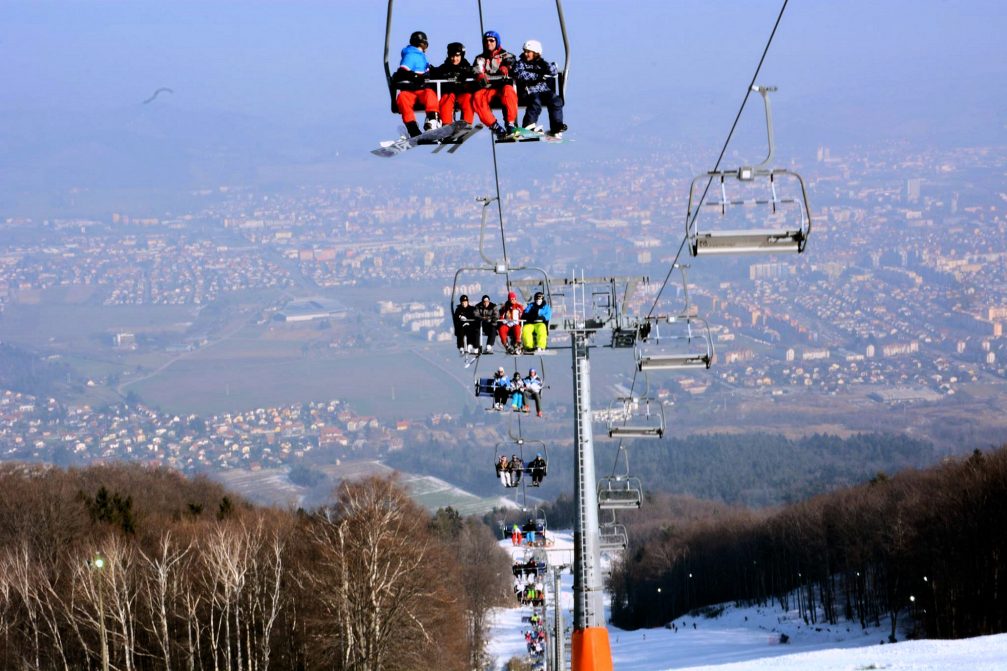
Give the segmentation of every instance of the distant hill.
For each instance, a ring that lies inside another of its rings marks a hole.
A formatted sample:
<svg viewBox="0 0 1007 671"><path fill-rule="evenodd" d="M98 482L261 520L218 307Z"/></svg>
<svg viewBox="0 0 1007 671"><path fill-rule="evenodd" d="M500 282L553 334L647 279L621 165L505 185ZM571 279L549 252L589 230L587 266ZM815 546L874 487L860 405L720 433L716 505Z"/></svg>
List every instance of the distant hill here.
<svg viewBox="0 0 1007 671"><path fill-rule="evenodd" d="M75 373L65 364L45 360L34 353L7 343L0 343L0 388L8 389L42 398L59 397L67 391L75 382L80 385Z"/></svg>

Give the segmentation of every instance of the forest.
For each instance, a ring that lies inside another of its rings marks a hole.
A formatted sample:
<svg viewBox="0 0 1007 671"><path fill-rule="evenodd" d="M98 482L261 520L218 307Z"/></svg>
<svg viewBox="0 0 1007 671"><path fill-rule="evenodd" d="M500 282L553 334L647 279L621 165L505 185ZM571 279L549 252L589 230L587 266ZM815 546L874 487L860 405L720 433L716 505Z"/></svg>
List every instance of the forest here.
<svg viewBox="0 0 1007 671"><path fill-rule="evenodd" d="M919 470L911 469L890 477L879 474L867 483L830 492L781 508L755 511L672 496L625 517L631 544L611 575L612 623L625 628L660 626L686 613L698 614L714 604L729 602L797 608L808 625L881 626L882 619L890 618L890 641L895 642L899 631L926 638L958 638L1007 632L1007 599L1002 580L1007 544L1007 446Z"/></svg>
<svg viewBox="0 0 1007 671"><path fill-rule="evenodd" d="M188 479L171 470L132 464L65 470L37 465L3 464L0 475L0 669L46 669L101 668L104 657L111 668L128 671L315 669L361 670L472 669L482 664L486 617L490 608L510 601L510 561L485 525L443 508L433 516L413 503L394 479L370 479L341 483L328 506L311 511L254 507L204 478Z"/></svg>
<svg viewBox="0 0 1007 671"><path fill-rule="evenodd" d="M645 492L671 492L751 507L757 507L798 501L821 492L867 481L880 471L891 472L931 465L938 459L931 443L900 435L880 433L855 434L846 438L817 434L793 440L778 434L752 433L746 434L706 434L633 442L630 451L629 473L642 478ZM402 471L435 475L483 496L502 493L493 469L494 445L474 445L470 440L451 444L429 442L412 445L389 456L385 463ZM528 491L541 498L553 498L573 486L571 449L568 438L563 448L548 440L549 474L540 489ZM595 445L598 476L627 471L612 440L598 440ZM514 452L513 445L504 444L506 453Z"/></svg>

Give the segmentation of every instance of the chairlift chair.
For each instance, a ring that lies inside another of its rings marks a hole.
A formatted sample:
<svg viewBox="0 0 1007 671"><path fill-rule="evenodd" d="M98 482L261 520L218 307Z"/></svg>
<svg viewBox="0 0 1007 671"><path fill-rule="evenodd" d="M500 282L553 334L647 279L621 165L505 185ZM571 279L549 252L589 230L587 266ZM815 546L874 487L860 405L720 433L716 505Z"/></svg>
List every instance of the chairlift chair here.
<svg viewBox="0 0 1007 671"><path fill-rule="evenodd" d="M390 94L391 111L394 115L399 113L397 101L397 90L393 81L393 69L390 59L392 52L391 42L392 36L392 20L394 12L394 0L389 0L387 9L385 39L383 63L387 86ZM570 53L569 42L561 0L555 0L557 15L564 48L564 62L554 81L554 90L562 96L564 101L570 63ZM442 87L449 83L455 83L447 80L427 79L425 83L433 89L440 101ZM460 138L454 137L441 141L420 144L459 144L469 137L465 136ZM513 83L509 83L517 89L519 109L527 106L527 102L520 89ZM502 140L502 142L518 142L537 141L538 137L521 137ZM495 101L491 105L495 108L500 108L500 101ZM416 110L422 110L422 106L417 101ZM444 120L445 124L450 120Z"/></svg>
<svg viewBox="0 0 1007 671"><path fill-rule="evenodd" d="M486 234L490 206L498 199L494 197L481 197L476 199L482 206L478 251L483 265L459 268L454 275L449 302L448 312L453 315L460 296L464 293L463 287L470 283L474 277L486 276L497 282L502 277L506 291L522 291L522 300L526 300L538 290L544 294L548 303L552 305L551 285L548 274L541 268L525 266L513 266L504 261L490 259L486 252ZM481 329L475 354L467 353L462 357L466 368L477 362L479 357L483 352ZM488 394L479 392L478 376L476 396Z"/></svg>
<svg viewBox="0 0 1007 671"><path fill-rule="evenodd" d="M768 155L760 164L728 170L714 170L694 178L690 185L686 222L686 235L691 256L777 252L800 253L804 250L811 227L811 217L805 182L799 174L787 169L770 167L775 151L772 111L768 95L775 87L753 86L752 90L758 92L763 100L767 123ZM704 179L710 182L716 180L720 188L720 199L705 204L709 207L719 208L723 217L738 206L769 206L774 216L780 209L790 211L795 204L800 220L794 225L772 228L750 228L730 230L709 230L700 228L700 206L705 203L695 197L696 187ZM762 183L768 195L746 200L730 199L727 194L727 182L749 187ZM779 197L778 188L781 184L795 182L799 187L800 197Z"/></svg>
<svg viewBox="0 0 1007 671"><path fill-rule="evenodd" d="M663 438L665 427L664 411L660 403L646 396L640 397L625 397L617 399L612 405L609 417L608 434L610 438Z"/></svg>
<svg viewBox="0 0 1007 671"><path fill-rule="evenodd" d="M604 523L599 526L599 546L601 550L622 550L626 548L628 544L628 534L624 525L615 523Z"/></svg>
<svg viewBox="0 0 1007 671"><path fill-rule="evenodd" d="M676 370L711 367L714 355L714 347L709 327L706 321L698 317L686 314L647 321L646 337L638 338L636 351L637 359L637 369L642 372ZM661 331L661 320L665 323L664 332Z"/></svg>
<svg viewBox="0 0 1007 671"><path fill-rule="evenodd" d="M616 475L603 477L599 482L597 492L598 505L600 510L638 509L641 505L643 496L642 484L639 478L625 475Z"/></svg>
<svg viewBox="0 0 1007 671"><path fill-rule="evenodd" d="M546 463L546 469L548 469L548 451L545 443L540 440L526 440L511 434L511 442L502 441L495 444L494 467L499 462L501 457L511 458L514 454L518 455L524 465L520 482L524 482L525 477L532 478L531 469L528 464L533 460L525 457L525 450L527 446L529 454L542 454L543 459Z"/></svg>
<svg viewBox="0 0 1007 671"><path fill-rule="evenodd" d="M671 370L703 367L710 368L714 354L713 341L707 322L695 314L694 306L690 303L687 272L689 266L677 262L673 267L681 271L684 303L679 313L668 316L648 316L639 325L635 342L637 369L642 372L661 370Z"/></svg>

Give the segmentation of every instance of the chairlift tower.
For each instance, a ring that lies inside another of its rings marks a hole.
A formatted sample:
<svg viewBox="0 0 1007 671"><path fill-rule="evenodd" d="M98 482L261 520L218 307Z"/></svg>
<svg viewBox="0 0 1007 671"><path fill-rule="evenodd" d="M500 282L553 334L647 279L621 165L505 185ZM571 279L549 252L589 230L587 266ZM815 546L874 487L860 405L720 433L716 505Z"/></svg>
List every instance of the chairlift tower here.
<svg viewBox="0 0 1007 671"><path fill-rule="evenodd" d="M561 575L570 566L568 564L550 566L550 575L552 579L553 609L552 625L549 631L547 662L548 671L565 671L565 656L564 633L565 626L561 604Z"/></svg>
<svg viewBox="0 0 1007 671"><path fill-rule="evenodd" d="M574 536L574 560L573 567L574 617L571 645L571 671L613 671L612 658L603 605L603 584L600 563L601 550L591 402L590 348L601 330L612 330L611 347L632 346L622 335L627 331L636 331L637 325L630 322L625 313L626 301L637 285L647 278L627 277L586 278L582 277L564 280L561 284L553 283L553 297L565 296L568 289L572 296L572 311L564 316L556 330L569 334L572 359L574 415L574 502L576 513Z"/></svg>

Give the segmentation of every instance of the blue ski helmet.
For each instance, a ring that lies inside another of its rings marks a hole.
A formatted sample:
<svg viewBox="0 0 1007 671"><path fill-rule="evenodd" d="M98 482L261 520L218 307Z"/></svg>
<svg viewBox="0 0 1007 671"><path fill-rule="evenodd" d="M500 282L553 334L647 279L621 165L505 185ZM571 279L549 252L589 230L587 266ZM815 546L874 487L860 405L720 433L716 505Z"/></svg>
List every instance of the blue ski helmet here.
<svg viewBox="0 0 1007 671"><path fill-rule="evenodd" d="M484 46L486 38L491 38L495 39L497 47L501 47L501 37L496 31L490 30L485 32L483 36Z"/></svg>

